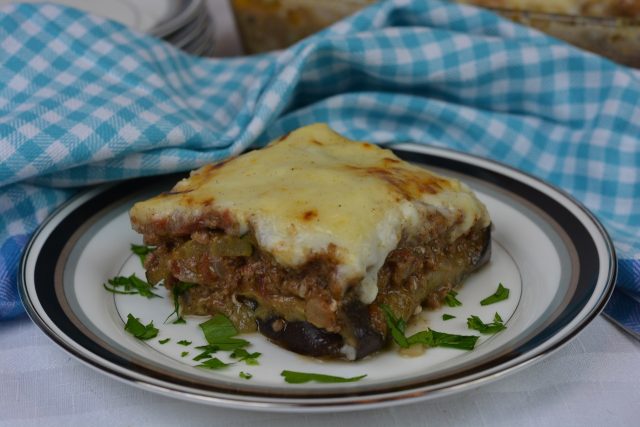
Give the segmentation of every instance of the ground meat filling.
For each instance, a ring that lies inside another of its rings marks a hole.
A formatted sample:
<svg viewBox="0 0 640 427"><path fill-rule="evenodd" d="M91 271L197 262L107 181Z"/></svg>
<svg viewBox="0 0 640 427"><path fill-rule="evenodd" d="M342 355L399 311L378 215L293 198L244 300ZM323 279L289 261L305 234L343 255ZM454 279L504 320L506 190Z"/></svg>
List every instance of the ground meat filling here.
<svg viewBox="0 0 640 427"><path fill-rule="evenodd" d="M183 314L208 315L221 313L229 317L239 330L246 332L257 330L281 346L302 354L357 359L379 350L387 341L387 328L380 305L386 304L401 318L408 320L422 304L433 309L439 306L447 292L460 284L467 275L488 260L490 249L490 227L473 229L453 242L447 241L446 234L403 238L397 248L390 253L378 274L378 294L373 304L365 305L358 300L355 283L344 295L337 294L339 287L334 284L337 261L331 249L310 259L301 267L290 269L279 265L270 254L260 250L252 236L233 237L214 230L199 230L188 236L174 240L148 239L159 243L157 249L146 258L147 279L154 284L162 281L170 291L177 282L197 284L180 297Z"/></svg>

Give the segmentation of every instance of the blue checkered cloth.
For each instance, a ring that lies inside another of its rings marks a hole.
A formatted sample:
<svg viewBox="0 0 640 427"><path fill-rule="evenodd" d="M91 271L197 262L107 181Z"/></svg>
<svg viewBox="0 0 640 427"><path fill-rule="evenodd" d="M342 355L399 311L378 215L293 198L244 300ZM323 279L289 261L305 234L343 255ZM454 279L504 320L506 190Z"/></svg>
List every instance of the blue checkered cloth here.
<svg viewBox="0 0 640 427"><path fill-rule="evenodd" d="M596 213L612 234L621 260L616 296L626 304L610 307L610 312L640 330L640 78L638 73L477 9L441 1L384 1L280 53L233 59L203 59L190 56L161 41L129 30L119 24L68 8L51 5L17 5L0 8L0 318L10 318L23 312L16 291L17 266L20 254L33 231L53 209L87 184L190 169L231 155L305 124L322 121L349 137L377 142L406 141L438 145L500 160L564 188Z"/></svg>

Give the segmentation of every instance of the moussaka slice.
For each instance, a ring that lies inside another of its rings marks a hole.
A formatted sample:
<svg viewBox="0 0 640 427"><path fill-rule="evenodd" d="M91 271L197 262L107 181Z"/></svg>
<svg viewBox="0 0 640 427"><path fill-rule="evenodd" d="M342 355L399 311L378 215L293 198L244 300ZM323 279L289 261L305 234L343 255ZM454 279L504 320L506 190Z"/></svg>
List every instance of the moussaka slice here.
<svg viewBox="0 0 640 427"><path fill-rule="evenodd" d="M423 306L437 307L448 292L488 259L490 250L490 220L485 207L464 184L400 160L392 152L368 143L350 141L320 123L296 130L265 147L219 163L204 166L176 184L172 190L134 205L130 212L133 228L144 236L144 242L157 247L145 263L148 280L154 284L161 282L170 290L183 283L179 297L183 314L210 315L222 312L242 331L257 330L284 348L306 355L358 359L382 348L389 338L382 308L384 304L406 321Z"/></svg>

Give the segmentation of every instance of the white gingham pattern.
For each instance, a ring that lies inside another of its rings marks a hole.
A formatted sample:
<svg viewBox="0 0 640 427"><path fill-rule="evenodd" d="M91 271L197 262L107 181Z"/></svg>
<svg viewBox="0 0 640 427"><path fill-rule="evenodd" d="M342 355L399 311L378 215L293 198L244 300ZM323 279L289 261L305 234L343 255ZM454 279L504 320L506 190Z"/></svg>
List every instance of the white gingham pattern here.
<svg viewBox="0 0 640 427"><path fill-rule="evenodd" d="M15 293L16 260L28 237L47 214L78 187L93 183L188 169L234 154L310 122L323 121L350 137L378 142L405 141L439 145L500 160L551 182L567 190L594 211L612 233L620 256L630 263L621 270L631 278L620 283L627 291L640 293L639 255L640 242L640 79L637 72L579 50L475 8L439 1L400 0L380 3L280 53L233 59L204 59L189 56L160 41L134 32L113 22L55 5L16 5L0 9L0 234L0 317L11 317L22 311Z"/></svg>

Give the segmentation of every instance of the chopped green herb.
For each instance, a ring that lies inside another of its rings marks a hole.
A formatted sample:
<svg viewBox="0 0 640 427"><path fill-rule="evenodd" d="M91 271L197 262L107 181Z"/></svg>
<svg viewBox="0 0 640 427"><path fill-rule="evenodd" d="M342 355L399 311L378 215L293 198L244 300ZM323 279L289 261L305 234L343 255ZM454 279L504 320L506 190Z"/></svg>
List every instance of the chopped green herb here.
<svg viewBox="0 0 640 427"><path fill-rule="evenodd" d="M252 374L243 372L241 371L239 374L239 376L240 378L248 380L252 378Z"/></svg>
<svg viewBox="0 0 640 427"><path fill-rule="evenodd" d="M234 337L238 332L229 319L223 315L217 314L207 321L199 324L209 345L199 346L195 348L203 351L192 360L197 361L205 359L210 359L198 366L218 369L218 367L211 367L207 365L217 366L220 362L217 358L212 358L212 354L218 351L233 351L232 357L239 358L249 364L257 364L257 358L261 353L250 353L241 349L250 345L249 341Z"/></svg>
<svg viewBox="0 0 640 427"><path fill-rule="evenodd" d="M181 357L184 357L188 355L189 353L189 351L184 351L182 352L181 353Z"/></svg>
<svg viewBox="0 0 640 427"><path fill-rule="evenodd" d="M230 365L230 364L223 362L217 358L212 358L210 359L205 361L198 365L196 365L196 367L209 369L214 370L224 368Z"/></svg>
<svg viewBox="0 0 640 427"><path fill-rule="evenodd" d="M236 329L228 318L220 314L218 314L207 321L199 325L202 330L209 345L214 346L216 350L231 351L248 346L251 343L241 338L232 338L238 333Z"/></svg>
<svg viewBox="0 0 640 427"><path fill-rule="evenodd" d="M242 348L237 348L231 353L230 357L236 359L241 362L242 360L248 365L259 365L257 358L261 356L261 353L258 352L250 353L246 350Z"/></svg>
<svg viewBox="0 0 640 427"><path fill-rule="evenodd" d="M230 320L225 316L221 314L216 314L215 316L199 325L203 332L207 341L213 345L212 341L215 341L220 338L227 338L232 337L238 334L238 332Z"/></svg>
<svg viewBox="0 0 640 427"><path fill-rule="evenodd" d="M455 335L428 329L429 330L419 332L407 338L409 345L420 344L429 347L442 347L453 348L463 350L473 350L479 337L475 335Z"/></svg>
<svg viewBox="0 0 640 427"><path fill-rule="evenodd" d="M442 316L442 320L446 321L452 319L456 318L457 317L449 314L443 314Z"/></svg>
<svg viewBox="0 0 640 427"><path fill-rule="evenodd" d="M204 350L200 353L192 360L197 361L212 357L211 354L218 352L220 349L220 347L216 345L205 345L203 346L197 346L196 349L200 350Z"/></svg>
<svg viewBox="0 0 640 427"><path fill-rule="evenodd" d="M207 352L202 352L192 359L192 360L197 361L204 360L202 359L212 358L211 353Z"/></svg>
<svg viewBox="0 0 640 427"><path fill-rule="evenodd" d="M181 340L177 342L177 344L185 346L187 346L191 345L192 342L190 341L185 340Z"/></svg>
<svg viewBox="0 0 640 427"><path fill-rule="evenodd" d="M146 325L143 325L138 318L134 317L132 314L128 314L127 321L125 325L125 330L131 334L135 337L142 340L147 340L156 337L159 331L158 329L153 326L153 321Z"/></svg>
<svg viewBox="0 0 640 427"><path fill-rule="evenodd" d="M161 344L165 344L170 341L170 338L164 338L166 339L159 340L160 345Z"/></svg>
<svg viewBox="0 0 640 427"><path fill-rule="evenodd" d="M494 334L503 330L507 329L498 313L496 311L493 323L485 323L477 316L473 315L468 318L467 321L468 328L471 329L476 330L483 334Z"/></svg>
<svg viewBox="0 0 640 427"><path fill-rule="evenodd" d="M383 304L381 307L385 315L386 322L391 332L391 334L394 340L400 347L405 348L409 347L407 340L404 333L406 327L406 323L401 319L396 318L388 305Z"/></svg>
<svg viewBox="0 0 640 427"><path fill-rule="evenodd" d="M141 245L131 244L130 247L132 252L139 257L142 264L144 265L146 258L147 255L155 250L156 248L151 246Z"/></svg>
<svg viewBox="0 0 640 427"><path fill-rule="evenodd" d="M452 307L460 306L463 304L456 298L458 293L456 291L452 290L445 296L445 297L444 301L447 306Z"/></svg>
<svg viewBox="0 0 640 427"><path fill-rule="evenodd" d="M355 382L367 376L368 375L362 375L348 378L336 376L313 373L297 372L293 371L283 370L281 373L287 383L298 384L314 381L322 383L336 383Z"/></svg>
<svg viewBox="0 0 640 427"><path fill-rule="evenodd" d="M196 285L192 283L181 282L177 282L171 289L173 297L174 306L174 310L165 320L165 324L169 319L169 318L175 314L176 318L172 323L175 324L183 324L187 322L184 319L180 314L180 296L184 294L187 290Z"/></svg>
<svg viewBox="0 0 640 427"><path fill-rule="evenodd" d="M196 346L195 348L200 350L204 350L209 352L214 353L220 350L220 348L216 345L205 345L201 346Z"/></svg>
<svg viewBox="0 0 640 427"><path fill-rule="evenodd" d="M196 348L200 349L205 348L210 346L215 348L216 350L227 351L232 351L239 348L243 348L249 346L250 342L243 339L237 338L218 338L213 340L209 346L201 346Z"/></svg>
<svg viewBox="0 0 640 427"><path fill-rule="evenodd" d="M152 286L147 282L139 278L134 274L128 277L118 276L108 280L110 287L105 284L102 285L107 291L118 294L138 294L147 298L160 297L160 296L152 292ZM117 289L121 287L123 289Z"/></svg>
<svg viewBox="0 0 640 427"><path fill-rule="evenodd" d="M508 299L509 295L509 289L504 287L500 282L495 293L484 299L479 303L483 306L488 305L504 300Z"/></svg>
<svg viewBox="0 0 640 427"><path fill-rule="evenodd" d="M419 332L409 337L405 337L405 323L397 319L389 307L383 305L382 307L385 314L387 324L392 333L393 340L402 348L407 348L415 344L421 344L430 347L447 347L466 350L473 349L478 338L478 336L455 335L436 331L430 329Z"/></svg>

